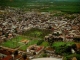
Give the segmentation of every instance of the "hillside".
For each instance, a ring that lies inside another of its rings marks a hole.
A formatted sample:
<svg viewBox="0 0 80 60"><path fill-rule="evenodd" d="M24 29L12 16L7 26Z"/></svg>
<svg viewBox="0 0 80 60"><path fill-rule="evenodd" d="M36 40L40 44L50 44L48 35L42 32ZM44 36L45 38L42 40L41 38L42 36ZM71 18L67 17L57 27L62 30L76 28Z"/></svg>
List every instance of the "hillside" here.
<svg viewBox="0 0 80 60"><path fill-rule="evenodd" d="M4 9L5 6L18 7L23 8L27 8L25 9L30 11L31 10L37 9L35 10L44 11L52 11L57 10L67 12L75 12L79 13L80 11L80 1L78 0L0 0L0 7L1 5ZM44 7L44 8L43 9L43 7Z"/></svg>

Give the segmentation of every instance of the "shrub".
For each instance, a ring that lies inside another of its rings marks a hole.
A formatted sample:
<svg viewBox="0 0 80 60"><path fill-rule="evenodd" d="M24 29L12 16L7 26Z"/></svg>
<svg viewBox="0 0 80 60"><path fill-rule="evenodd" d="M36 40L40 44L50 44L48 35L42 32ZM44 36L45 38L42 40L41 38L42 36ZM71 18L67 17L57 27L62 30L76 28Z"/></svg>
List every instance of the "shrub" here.
<svg viewBox="0 0 80 60"><path fill-rule="evenodd" d="M43 44L41 43L45 40L39 40L37 43L37 45Z"/></svg>

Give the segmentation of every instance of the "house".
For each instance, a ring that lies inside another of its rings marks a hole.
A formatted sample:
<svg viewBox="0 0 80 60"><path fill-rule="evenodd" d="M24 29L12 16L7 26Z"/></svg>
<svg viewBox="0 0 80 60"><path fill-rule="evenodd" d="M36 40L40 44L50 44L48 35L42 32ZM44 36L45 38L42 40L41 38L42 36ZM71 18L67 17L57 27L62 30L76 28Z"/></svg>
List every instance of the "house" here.
<svg viewBox="0 0 80 60"><path fill-rule="evenodd" d="M35 53L34 52L37 54L38 54L45 48L42 46L32 45L27 48L27 52L31 53Z"/></svg>
<svg viewBox="0 0 80 60"><path fill-rule="evenodd" d="M21 43L26 43L26 44L30 41L28 40L21 40Z"/></svg>

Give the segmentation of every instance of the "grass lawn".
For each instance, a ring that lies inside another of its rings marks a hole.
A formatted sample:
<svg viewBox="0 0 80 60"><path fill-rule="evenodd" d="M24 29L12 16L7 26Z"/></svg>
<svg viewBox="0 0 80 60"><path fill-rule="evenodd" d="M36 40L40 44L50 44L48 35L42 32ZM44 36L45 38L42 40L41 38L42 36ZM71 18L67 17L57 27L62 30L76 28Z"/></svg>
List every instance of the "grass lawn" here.
<svg viewBox="0 0 80 60"><path fill-rule="evenodd" d="M64 45L64 44L71 45L75 43L73 42L54 42L53 45L54 47L58 47Z"/></svg>
<svg viewBox="0 0 80 60"><path fill-rule="evenodd" d="M33 40L31 41L27 44L26 44L19 49L21 50L25 50L31 45L37 44L38 42L38 40ZM46 47L49 46L48 42L44 42L46 41L42 42L42 44L38 46L42 46Z"/></svg>
<svg viewBox="0 0 80 60"><path fill-rule="evenodd" d="M52 32L51 30L46 30L42 29L44 30L41 29L33 28L23 33L24 36L28 36L32 37L39 38L43 39L44 37L45 36Z"/></svg>
<svg viewBox="0 0 80 60"><path fill-rule="evenodd" d="M47 12L51 12L56 10L65 12L70 13L70 12L73 13L80 13L80 1L78 0L73 1L75 2L63 1L57 1L55 0L54 2L51 0L52 1L48 0L49 1L45 0L47 1L43 0L41 3L39 0L36 2L33 0L19 0L11 1L1 0L0 2L0 6L4 7L7 6L15 7L23 9L29 11L35 9L39 11L40 11L44 12L42 11ZM51 2L53 3L50 3Z"/></svg>
<svg viewBox="0 0 80 60"><path fill-rule="evenodd" d="M40 45L45 47L49 46L49 43L45 41Z"/></svg>
<svg viewBox="0 0 80 60"><path fill-rule="evenodd" d="M24 36L19 36L15 37L7 41L2 43L1 45L7 47L12 48L16 48L21 46L20 50L26 50L28 46L29 47L31 45L37 44L38 40L30 40L30 42L28 44L20 43L21 40L26 40L30 39L28 36L28 38Z"/></svg>
<svg viewBox="0 0 80 60"><path fill-rule="evenodd" d="M43 30L34 28L30 30L25 32L25 33L22 34L24 35L20 35L9 40L7 40L7 41L2 43L1 45L7 47L12 48L16 48L21 47L18 49L22 50L26 50L28 46L29 47L31 45L37 44L39 40L43 40L44 36L48 35L51 31L49 30ZM43 42L39 45L46 47L49 46L48 42ZM30 40L28 44L20 43L21 40Z"/></svg>
<svg viewBox="0 0 80 60"><path fill-rule="evenodd" d="M7 47L12 48L16 48L22 46L20 49L21 50L26 50L28 46L29 47L31 45L33 45L38 43L38 39L34 40L36 39L32 40L31 41L30 39L28 36L28 38L24 36L19 36L15 37L7 41L2 43L1 45ZM68 44L73 44L73 42L54 42L53 45L54 47L58 47L65 44L70 45ZM49 43L45 41L43 41L40 45L40 46L44 46L45 47L49 46ZM29 39L30 41L29 42L28 44L20 43L18 43L22 40L26 40ZM23 44L24 44L24 45L23 46Z"/></svg>
<svg viewBox="0 0 80 60"><path fill-rule="evenodd" d="M26 46L26 44L19 49L22 50L26 50L28 46L29 47L31 45L37 44L38 42L38 40L40 40L44 38L44 36L45 36L52 32L51 30L43 30L35 28L33 28L23 33L23 36L27 36L30 41ZM45 47L49 46L48 42L44 42L40 45Z"/></svg>
<svg viewBox="0 0 80 60"><path fill-rule="evenodd" d="M17 48L20 47L19 49L25 51L27 49L27 47L29 47L31 45L37 44L39 40L38 39L32 39L31 41L30 37L27 38L27 37L24 36L21 36L22 35L15 37L11 39L6 41L6 42L4 42L0 45L11 48ZM68 46L69 44L73 44L73 42L55 42L53 44L54 47L58 47L62 45L67 44ZM40 46L44 46L45 47L49 46L49 43L45 41L43 41L40 45ZM19 43L21 40L30 40L28 44L24 44L24 43ZM21 46L21 47L20 46Z"/></svg>
<svg viewBox="0 0 80 60"><path fill-rule="evenodd" d="M31 45L37 44L38 40L32 40L27 44L26 44L19 49L21 50L25 50Z"/></svg>
<svg viewBox="0 0 80 60"><path fill-rule="evenodd" d="M16 48L24 44L19 43L21 40L28 39L23 36L18 36L13 38L9 40L7 40L7 41L2 43L1 45L7 47L12 48Z"/></svg>
<svg viewBox="0 0 80 60"><path fill-rule="evenodd" d="M21 50L25 50L31 45L37 44L38 42L38 40L33 40L31 41L27 44L26 44L19 49ZM38 46L44 46L45 47L49 46L48 42L42 42L42 44Z"/></svg>

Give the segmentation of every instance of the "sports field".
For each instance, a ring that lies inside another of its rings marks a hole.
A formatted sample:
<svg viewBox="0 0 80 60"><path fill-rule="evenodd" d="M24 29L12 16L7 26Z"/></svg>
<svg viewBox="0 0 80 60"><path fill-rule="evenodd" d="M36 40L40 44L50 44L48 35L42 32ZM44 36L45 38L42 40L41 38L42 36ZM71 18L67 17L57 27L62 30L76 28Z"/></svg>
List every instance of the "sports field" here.
<svg viewBox="0 0 80 60"><path fill-rule="evenodd" d="M25 51L27 48L28 47L31 45L37 44L39 40L35 40L34 38L34 40L30 40L26 38L23 36L18 36L12 39L2 43L1 45L5 47L12 48L13 49L17 49ZM40 46L44 46L45 47L49 46L48 42L44 42L44 40L40 45ZM27 44L20 41L22 40L29 40L29 42Z"/></svg>
<svg viewBox="0 0 80 60"><path fill-rule="evenodd" d="M26 38L22 36L18 36L13 38L9 40L7 40L7 41L2 43L1 45L6 47L13 48L17 48L22 45L24 44L19 43L20 41L26 39Z"/></svg>
<svg viewBox="0 0 80 60"><path fill-rule="evenodd" d="M51 31L47 30L48 31L44 30L36 29L32 29L30 30L25 32L25 35L23 32L23 35L20 35L13 38L9 40L7 40L7 41L2 43L1 45L5 47L16 49L23 50L25 51L27 48L28 47L31 45L37 44L41 46L47 47L48 46L49 46L48 42L44 42L44 37L43 39L44 36L49 34ZM43 32L46 31L48 33ZM27 40L28 41L30 42L28 42L26 43ZM38 42L43 41L40 43ZM38 43L39 43L40 44L38 44ZM26 40L26 41L25 41L25 40Z"/></svg>
<svg viewBox="0 0 80 60"><path fill-rule="evenodd" d="M43 29L33 28L27 31L22 33L22 35L31 37L43 39L44 37L52 32L52 30L47 29Z"/></svg>

